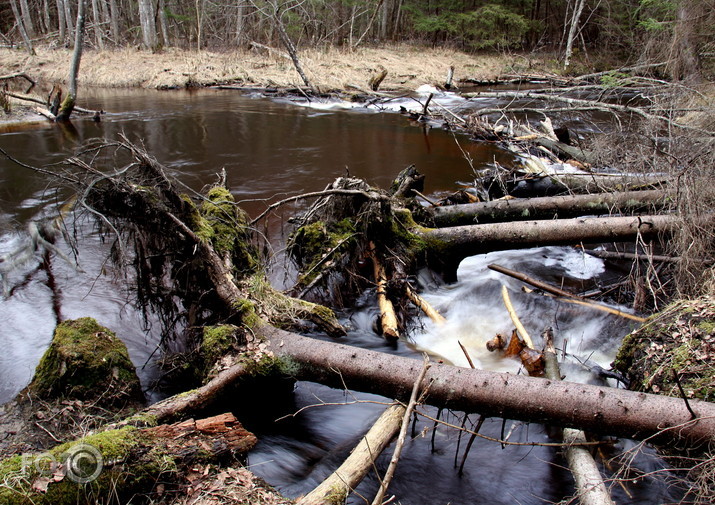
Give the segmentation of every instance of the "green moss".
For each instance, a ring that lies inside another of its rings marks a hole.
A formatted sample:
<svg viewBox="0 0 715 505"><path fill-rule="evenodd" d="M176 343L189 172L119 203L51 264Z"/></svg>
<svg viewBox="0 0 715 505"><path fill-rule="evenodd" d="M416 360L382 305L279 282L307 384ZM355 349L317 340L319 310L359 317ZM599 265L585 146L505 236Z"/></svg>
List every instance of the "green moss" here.
<svg viewBox="0 0 715 505"><path fill-rule="evenodd" d="M84 399L99 399L103 402L112 402L118 395L122 396L128 393L131 398L144 400L134 366L129 358L126 346L114 333L99 324L92 318L82 318L63 322L57 326L51 344L41 359L29 388L31 392L40 397L49 399L62 397Z"/></svg>
<svg viewBox="0 0 715 505"><path fill-rule="evenodd" d="M259 263L255 249L249 244L248 222L247 215L237 206L231 193L224 186L213 186L207 193L200 206L196 208L190 200L188 201L194 209L192 217L192 229L202 242L210 243L216 252L223 257L229 257L234 262L234 267L240 271L251 271L256 269Z"/></svg>
<svg viewBox="0 0 715 505"><path fill-rule="evenodd" d="M241 317L241 323L248 328L257 328L263 322L257 313L255 303L247 299L239 298L233 301L233 307Z"/></svg>
<svg viewBox="0 0 715 505"><path fill-rule="evenodd" d="M711 401L715 398L715 339L712 332L715 327L715 299L706 297L701 299L683 300L673 303L660 313L650 317L643 326L626 337L621 346L613 366L631 380L631 388L641 391L676 396L681 396L680 390L674 378L675 371L686 396Z"/></svg>
<svg viewBox="0 0 715 505"><path fill-rule="evenodd" d="M98 490L103 490L103 494L109 497L110 491L129 481L134 486L154 468L154 461L147 465L148 459L129 468L117 464L125 461L133 450L144 440L136 428L128 426L120 429L102 432L68 443L62 444L43 454L15 456L0 463L0 476L7 485L0 487L0 503L25 504L58 504L95 503ZM70 454L89 454L90 459L75 456L74 463L80 467L76 475L80 477L90 476L97 467L93 452L88 452L96 450L101 456L101 469L95 479L87 483L79 483L67 473L61 481L48 483L46 494L32 491L32 486L40 476L52 476L51 462L65 462Z"/></svg>
<svg viewBox="0 0 715 505"><path fill-rule="evenodd" d="M219 326L204 327L202 342L200 348L201 355L207 367L213 366L219 359L232 351L237 343L237 337L238 327L231 325L217 325Z"/></svg>

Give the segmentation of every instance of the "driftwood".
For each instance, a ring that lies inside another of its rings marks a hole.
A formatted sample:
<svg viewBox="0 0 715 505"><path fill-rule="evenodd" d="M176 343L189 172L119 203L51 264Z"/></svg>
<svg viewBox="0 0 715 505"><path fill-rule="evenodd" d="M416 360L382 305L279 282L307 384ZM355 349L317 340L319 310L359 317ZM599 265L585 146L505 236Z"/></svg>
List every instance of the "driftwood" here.
<svg viewBox="0 0 715 505"><path fill-rule="evenodd" d="M632 191L612 193L602 193L587 195L571 195L522 199L517 198L429 208L427 211L437 227L465 225L479 223L533 219L548 219L577 217L586 214L591 215L638 212L658 209L667 205L670 197L669 193L657 189L647 191Z"/></svg>
<svg viewBox="0 0 715 505"><path fill-rule="evenodd" d="M388 74L387 70L383 65L378 66L379 71L369 79L368 84L371 90L374 92L378 91L381 84Z"/></svg>
<svg viewBox="0 0 715 505"><path fill-rule="evenodd" d="M585 253L598 258L607 259L625 260L648 261L671 263L676 263L682 260L680 257L667 256L663 255L654 255L646 253L642 253L638 254L634 253L598 250L584 250Z"/></svg>
<svg viewBox="0 0 715 505"><path fill-rule="evenodd" d="M448 280L453 279L459 262L465 257L490 251L550 245L562 245L576 242L587 243L630 240L640 236L646 238L669 234L678 226L677 217L668 215L650 215L635 217L620 217L586 218L500 223L421 230L417 233L440 249L440 256L433 259L442 264L442 270Z"/></svg>

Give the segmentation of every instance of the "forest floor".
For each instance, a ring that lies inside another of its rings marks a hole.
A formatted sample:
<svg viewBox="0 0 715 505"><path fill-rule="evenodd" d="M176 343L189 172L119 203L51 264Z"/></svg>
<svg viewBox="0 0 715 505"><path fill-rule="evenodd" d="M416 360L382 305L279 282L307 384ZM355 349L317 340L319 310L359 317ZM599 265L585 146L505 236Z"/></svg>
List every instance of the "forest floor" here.
<svg viewBox="0 0 715 505"><path fill-rule="evenodd" d="M83 53L79 78L79 86L108 87L172 88L196 85L201 86L228 82L261 87L295 87L303 84L291 61L282 50L269 51L264 49L241 51L218 52L183 50L170 48L156 53L132 49L123 49L99 51L89 50ZM423 83L435 84L444 82L450 65L455 67L455 80L466 78L488 79L510 69L523 71L536 64L532 59L519 55L490 54L474 55L447 49L434 49L410 45L396 45L382 48L359 48L353 51L338 48L310 49L299 52L301 62L310 81L323 91L343 90L353 85L366 88L369 79L383 65L389 72L380 89L411 89ZM46 85L67 82L71 54L70 50L38 47L34 57L19 49L0 49L0 66L5 73L24 72Z"/></svg>

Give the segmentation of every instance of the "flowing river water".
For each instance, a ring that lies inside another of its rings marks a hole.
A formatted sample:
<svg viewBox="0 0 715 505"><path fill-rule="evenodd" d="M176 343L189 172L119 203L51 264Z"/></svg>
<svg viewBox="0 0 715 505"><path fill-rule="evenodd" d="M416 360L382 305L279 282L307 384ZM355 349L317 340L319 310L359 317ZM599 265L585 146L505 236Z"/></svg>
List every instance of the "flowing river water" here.
<svg viewBox="0 0 715 505"><path fill-rule="evenodd" d="M244 209L253 217L266 208L266 199L319 190L346 172L384 189L401 169L413 163L426 177L426 192L434 196L454 191L457 181L471 181L474 168L515 163L514 155L487 143L475 143L445 130L409 121L405 116L358 107L349 111L327 106L298 107L286 102L216 90L182 92L86 90L85 105L110 111L100 123L77 119L69 130L47 124L0 129L0 147L25 163L39 167L62 160L91 138L117 139L119 133L138 143L195 190L215 181L217 173L225 167L229 188ZM571 357L562 372L571 380L593 380L587 371L594 363L607 369L620 340L631 328L627 320L591 310L562 305L552 299L521 292L519 284L485 268L490 263L498 263L554 283L586 287L615 275L602 261L562 246L500 252L466 259L459 268L457 284L442 285L426 273L421 276L425 297L446 316L448 323L440 328L425 320L411 327L406 342L390 345L371 331L377 308L371 293L365 293L355 306L341 315L350 331L345 343L418 358L421 351L459 366L469 366L459 344L464 345L479 368L519 373L518 363L497 358L486 351L484 343L497 333L510 333L512 325L501 301L500 286L506 284L518 311L532 335L538 335L547 325L554 328L559 347L566 339ZM162 330L157 320L144 320L140 309L134 306L124 278L108 263L108 241L88 222L79 223L79 272L54 254L48 262L39 257L8 275L10 291L0 302L0 404L10 400L28 383L58 320L91 316L123 338L147 390L160 374L153 362ZM572 493L572 481L559 450L553 447L505 446L479 439L470 450L462 473L458 470L468 439L421 418L416 422L389 492L402 504L490 503L534 504L557 501ZM340 463L389 400L370 395L334 390L313 383L298 383L289 400L264 398L265 405L254 405L265 413L246 422L261 440L249 457L250 469L290 497L308 492ZM0 255L18 246L30 220L56 216L58 203L67 197L45 177L2 158L0 162ZM621 503L660 503L670 499L668 486L653 477L645 477L623 489L612 486ZM487 419L480 432L498 438L511 431L510 441L553 442L550 428ZM301 208L285 210L283 219L273 217L266 231L277 245L282 242L284 219ZM372 496L378 484L373 474L364 481L350 503L363 503L359 495ZM453 424L473 425L479 416L442 412L442 418ZM639 458L640 471L651 472L661 464L656 458ZM273 269L273 282L281 286L286 280L279 267ZM631 442L623 441L616 448L627 449ZM377 466L383 470L387 463L383 456ZM66 243L59 247L71 255ZM273 404L285 405L278 413Z"/></svg>

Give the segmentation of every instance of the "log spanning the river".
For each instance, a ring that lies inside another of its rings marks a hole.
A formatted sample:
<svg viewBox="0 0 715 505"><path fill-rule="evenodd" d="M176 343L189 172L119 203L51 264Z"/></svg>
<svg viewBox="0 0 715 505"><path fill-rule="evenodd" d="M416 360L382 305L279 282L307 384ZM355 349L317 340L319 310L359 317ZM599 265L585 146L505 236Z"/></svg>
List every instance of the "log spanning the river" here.
<svg viewBox="0 0 715 505"><path fill-rule="evenodd" d="M670 202L670 193L658 190L649 190L583 195L570 195L534 198L494 200L496 201L428 208L436 227L443 227L515 220L569 218L585 215L599 215L615 213L627 213L660 210Z"/></svg>
<svg viewBox="0 0 715 505"><path fill-rule="evenodd" d="M472 369L434 363L424 378L430 385L426 403L447 408L497 417L579 428L590 432L663 442L681 439L695 445L712 441L715 433L715 403L688 400L698 417L694 421L683 399L634 392L626 390ZM295 379L318 382L329 386L373 393L406 401L422 368L419 360L304 337L265 325L260 332L269 340L271 350L279 357L290 361Z"/></svg>
<svg viewBox="0 0 715 505"><path fill-rule="evenodd" d="M631 240L639 236L647 239L672 233L678 225L678 217L671 215L645 215L647 216L624 217L584 218L485 224L431 229L423 229L417 233L429 243L432 249L439 251L439 256L433 259L441 263L442 272L448 282L456 277L456 269L461 260L469 256L499 250L522 248L549 245L563 245L577 243L593 243Z"/></svg>

